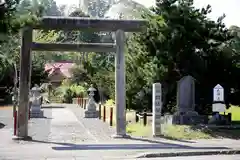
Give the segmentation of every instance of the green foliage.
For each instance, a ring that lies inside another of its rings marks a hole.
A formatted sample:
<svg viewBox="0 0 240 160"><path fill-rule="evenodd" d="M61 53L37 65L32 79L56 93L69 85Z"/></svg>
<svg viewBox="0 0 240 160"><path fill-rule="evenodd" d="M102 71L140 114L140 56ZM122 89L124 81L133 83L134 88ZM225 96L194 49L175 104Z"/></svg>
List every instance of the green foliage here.
<svg viewBox="0 0 240 160"><path fill-rule="evenodd" d="M126 17L137 17L140 15L148 21L147 30L141 33L133 34L127 34L126 53L125 51L126 63L126 91L127 107L138 110L151 109L152 103L152 84L156 82L161 82L163 89L163 112L174 112L176 104L176 93L177 81L184 76L189 75L193 76L196 80L196 104L198 113L205 113L209 112L209 107L212 102L212 88L217 84L221 84L225 90L226 103L240 104L240 84L238 80L240 77L240 30L238 26L232 26L228 30L222 22L224 15L220 17L217 22L212 21L207 18L212 9L209 5L206 8L198 9L193 6L193 0L157 0L156 6L149 12L145 7L143 13L138 5L136 11L131 12L131 5L128 10ZM65 103L70 103L73 97L80 96L86 93L86 89L92 84L102 92L106 98L114 99L115 95L115 76L114 59L115 53L106 53L102 54L96 53L72 53L64 54L60 52L41 52L33 56L33 77L32 83L42 83L46 79L46 75L43 71L43 64L47 61L61 61L65 60L74 62L78 65L72 70L73 78L68 82L64 82L55 92L62 96ZM18 32L20 27L37 23L41 15L64 15L62 8L58 8L54 0L24 0L19 3L19 6L5 12L0 31L6 31L6 28L10 29L1 40L0 45L0 75L3 75L0 80L5 83L12 79L14 70L13 69L14 64L19 64L19 36L14 32ZM93 32L79 31L35 31L33 36L35 41L42 42L66 42L70 43L83 42L95 42L106 41L113 42L112 34L101 35ZM102 17L109 7L102 2L98 7L94 2L89 8L92 16L98 16ZM76 9L68 16L77 17L90 17L80 10ZM125 3L128 4L131 2L120 1L121 5ZM103 12L100 14L100 5ZM13 5L18 2L12 1Z"/></svg>
<svg viewBox="0 0 240 160"><path fill-rule="evenodd" d="M74 94L70 88L67 88L65 94L63 96L63 101L61 102L66 103L72 103L72 99L74 96Z"/></svg>
<svg viewBox="0 0 240 160"><path fill-rule="evenodd" d="M17 0L5 0L5 2L4 4L1 0L0 9L0 33L2 34L9 33L9 32L11 28L11 24L13 16L16 10L16 7L19 1Z"/></svg>
<svg viewBox="0 0 240 160"><path fill-rule="evenodd" d="M20 67L19 68L20 58L19 54L20 48L20 38L19 33L20 29L24 27L38 24L40 18L43 14L43 9L41 5L35 0L31 1L27 0L22 0L21 2L12 0L6 0L6 4L3 9L0 5L0 15L1 19L0 26L0 45L1 49L0 50L0 82L1 86L5 86L10 90L13 86L14 82L13 81L15 77L15 73L19 73ZM32 84L39 84L45 81L47 76L44 72L44 59L40 56L33 56L32 75Z"/></svg>
<svg viewBox="0 0 240 160"><path fill-rule="evenodd" d="M70 90L74 93L75 93L76 97L85 96L86 94L86 89L82 86L75 84L74 84L70 86Z"/></svg>
<svg viewBox="0 0 240 160"><path fill-rule="evenodd" d="M100 40L100 38L97 33L94 33L90 31L60 31L60 35L59 36L58 41L63 42L69 42L67 43L74 42L84 42L88 43L99 42ZM68 15L71 17L89 17L91 16L87 15L80 10L77 9L75 10Z"/></svg>
<svg viewBox="0 0 240 160"><path fill-rule="evenodd" d="M73 76L71 80L73 84L74 83L78 83L77 84L86 82L86 83L90 82L90 76L86 70L84 69L82 65L78 65L74 67L74 69L73 67L71 71Z"/></svg>
<svg viewBox="0 0 240 160"><path fill-rule="evenodd" d="M107 106L111 106L115 105L115 101L112 99L110 99L106 101L105 105Z"/></svg>
<svg viewBox="0 0 240 160"><path fill-rule="evenodd" d="M80 97L84 97L87 96L86 89L84 86L78 85L73 83L73 84L69 81L65 80L67 81L63 81L61 86L60 86L55 90L56 96L58 96L62 97L62 102L65 103L72 103L72 98Z"/></svg>
<svg viewBox="0 0 240 160"><path fill-rule="evenodd" d="M232 37L222 22L223 16L216 22L208 20L207 16L211 11L210 5L200 10L193 7L193 0L186 1L174 0L157 1L157 6L153 10L156 15L147 15L143 17L149 20L149 25L147 31L140 34L137 34L129 40L127 60L127 92L128 104L137 108L151 108L151 84L155 82L160 82L163 87L163 100L164 106L163 111L172 112L176 103L176 82L185 75L192 75L196 80L196 96L197 110L201 113L208 112L204 109L210 109L205 106L212 103L212 88L219 83L224 86L227 96L229 93L229 88L236 88L239 82L236 80L237 74L233 74L234 69L237 73L238 68L233 65L233 58L228 44ZM229 95L226 101L229 103L230 101Z"/></svg>

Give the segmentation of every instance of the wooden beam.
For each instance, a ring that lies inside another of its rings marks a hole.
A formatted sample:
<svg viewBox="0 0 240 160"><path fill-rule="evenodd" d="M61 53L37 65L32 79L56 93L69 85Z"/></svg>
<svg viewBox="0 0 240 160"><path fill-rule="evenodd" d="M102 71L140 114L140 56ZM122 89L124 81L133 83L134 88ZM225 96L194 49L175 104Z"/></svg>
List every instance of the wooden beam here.
<svg viewBox="0 0 240 160"><path fill-rule="evenodd" d="M141 31L146 28L147 21L145 20L127 20L107 19L98 19L79 17L54 17L50 16L52 17L43 17L39 25L35 26L34 29L42 29L63 30L81 30L100 31L116 31L120 29L126 32L137 32Z"/></svg>
<svg viewBox="0 0 240 160"><path fill-rule="evenodd" d="M111 43L87 43L75 44L57 43L39 43L33 42L32 45L32 50L39 51L68 51L85 52L114 52L116 51L116 47L115 44Z"/></svg>

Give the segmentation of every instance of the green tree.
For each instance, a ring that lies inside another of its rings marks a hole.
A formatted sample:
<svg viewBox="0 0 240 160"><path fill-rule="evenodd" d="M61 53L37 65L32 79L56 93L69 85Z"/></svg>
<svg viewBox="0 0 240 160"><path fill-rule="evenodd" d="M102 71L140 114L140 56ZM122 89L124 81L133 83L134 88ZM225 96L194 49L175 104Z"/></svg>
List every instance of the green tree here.
<svg viewBox="0 0 240 160"><path fill-rule="evenodd" d="M72 42L83 42L90 43L99 42L100 40L100 38L98 34L91 31L83 31L79 30L81 31L61 31L60 34L58 41L63 42L71 43ZM72 12L71 12L69 16L72 17L89 17L91 16L87 15L80 10L78 9Z"/></svg>
<svg viewBox="0 0 240 160"><path fill-rule="evenodd" d="M225 46L231 38L227 29L222 22L223 16L219 18L217 22L209 20L206 16L212 11L210 6L200 9L196 9L193 5L193 0L159 0L156 7L153 9L154 15L148 15L143 18L148 18L149 24L146 32L136 35L128 44L128 57L127 68L129 68L129 73L127 73L129 87L127 91L128 96L131 106L144 107L151 108L151 85L155 82L160 82L163 86L163 93L164 111L172 111L176 103L176 82L185 75L191 75L196 79L197 103L199 112L205 112L206 105L212 103L212 88L219 83L226 88L226 92L237 83L233 75L229 73L233 70L231 53L227 52L222 46ZM229 77L232 77L230 81ZM140 103L145 102L145 104Z"/></svg>

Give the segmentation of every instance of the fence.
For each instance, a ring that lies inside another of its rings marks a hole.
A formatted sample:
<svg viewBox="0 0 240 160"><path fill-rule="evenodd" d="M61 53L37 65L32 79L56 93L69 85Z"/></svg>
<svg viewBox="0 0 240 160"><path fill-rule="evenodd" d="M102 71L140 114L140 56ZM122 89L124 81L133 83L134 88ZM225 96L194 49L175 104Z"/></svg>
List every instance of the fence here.
<svg viewBox="0 0 240 160"><path fill-rule="evenodd" d="M107 118L108 116L109 118L109 125L112 126L113 126L113 107L107 107L104 105L99 104L98 107L99 115L99 119L103 120L103 122L107 122ZM107 110L108 108L109 110L109 112L107 112ZM107 116L107 113L110 115Z"/></svg>
<svg viewBox="0 0 240 160"><path fill-rule="evenodd" d="M152 113L142 112L144 113L136 112L135 115L135 122L138 123L140 119L143 119L143 125L146 126L148 121L148 117L152 117Z"/></svg>
<svg viewBox="0 0 240 160"><path fill-rule="evenodd" d="M72 100L73 104L77 104L81 107L85 109L86 109L87 103L88 98L76 97L78 98L73 98Z"/></svg>
<svg viewBox="0 0 240 160"><path fill-rule="evenodd" d="M109 117L109 125L112 126L113 126L113 107L110 107L108 108L104 105L98 104L98 112L99 116L98 114L99 119L103 121L103 122L107 122L107 117ZM73 104L77 104L84 109L86 109L87 105L88 98L84 98L78 97L80 98L73 98ZM108 110L109 108L109 112L107 112L107 108ZM107 115L108 114L110 115Z"/></svg>

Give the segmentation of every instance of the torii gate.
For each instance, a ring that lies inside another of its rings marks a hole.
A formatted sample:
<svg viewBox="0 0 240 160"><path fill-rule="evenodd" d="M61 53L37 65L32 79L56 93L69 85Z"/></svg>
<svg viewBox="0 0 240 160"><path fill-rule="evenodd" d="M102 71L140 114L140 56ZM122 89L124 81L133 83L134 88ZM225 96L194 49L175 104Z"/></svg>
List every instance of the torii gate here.
<svg viewBox="0 0 240 160"><path fill-rule="evenodd" d="M20 90L19 103L18 116L17 139L27 139L32 137L28 137L28 123L29 101L29 94L31 78L31 50L40 51L65 51L88 52L116 52L115 59L115 92L116 114L116 133L115 137L121 138L122 137L126 137L126 117L125 113L126 109L125 86L125 61L124 54L125 32L138 32L142 31L145 27L147 23L145 20L123 20L101 19L84 18L68 17L43 17L39 24L34 26L27 26L22 29L22 42L21 46L20 69ZM116 43L83 43L79 44L47 43L40 43L32 42L32 35L33 29L60 30L82 30L99 31L103 31L116 32Z"/></svg>

